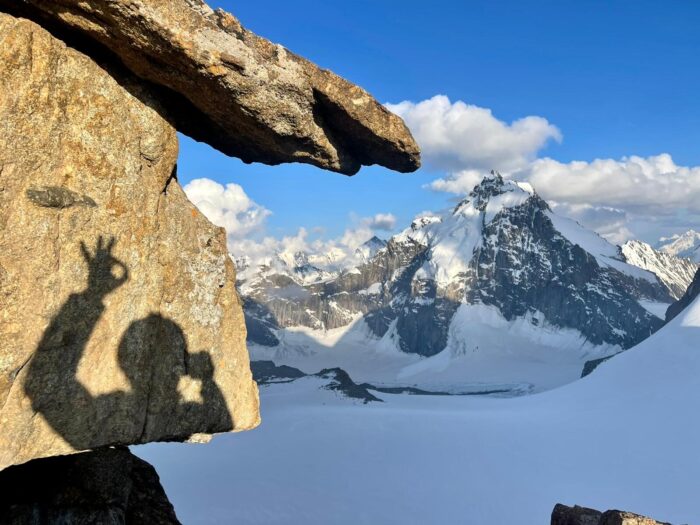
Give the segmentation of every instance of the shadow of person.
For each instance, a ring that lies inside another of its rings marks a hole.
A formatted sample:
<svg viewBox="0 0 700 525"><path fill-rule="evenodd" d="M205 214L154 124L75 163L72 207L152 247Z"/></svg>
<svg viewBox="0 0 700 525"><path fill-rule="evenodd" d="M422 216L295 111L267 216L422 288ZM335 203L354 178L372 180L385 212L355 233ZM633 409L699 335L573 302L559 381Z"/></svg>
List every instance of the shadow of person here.
<svg viewBox="0 0 700 525"><path fill-rule="evenodd" d="M77 378L78 365L97 324L105 309L104 298L129 281L127 266L113 256L114 237L107 244L100 236L93 254L81 242L81 252L88 266L87 286L82 292L71 294L48 326L29 364L24 390L30 400L34 411L41 414L52 428L77 451L102 446L161 440L182 439L192 434L221 432L233 429L233 422L224 398L214 380L214 366L207 352L189 353L185 334L175 322L157 314L132 322L119 343L118 362L129 382L128 390L93 396ZM109 383L113 378L97 378Z"/></svg>
<svg viewBox="0 0 700 525"><path fill-rule="evenodd" d="M155 313L132 323L121 340L118 351L118 362L130 383L135 406L140 410L147 408L140 414L143 421L141 441L174 439L184 433L211 433L230 430L233 425L225 400L214 380L214 366L207 352L188 353L185 335L180 327L171 320Z"/></svg>

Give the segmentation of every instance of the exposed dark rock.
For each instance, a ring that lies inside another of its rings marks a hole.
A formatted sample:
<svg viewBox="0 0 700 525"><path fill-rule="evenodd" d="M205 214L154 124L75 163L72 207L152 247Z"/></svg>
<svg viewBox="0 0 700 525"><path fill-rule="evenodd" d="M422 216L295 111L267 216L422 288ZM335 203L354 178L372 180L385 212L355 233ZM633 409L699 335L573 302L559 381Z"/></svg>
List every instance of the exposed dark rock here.
<svg viewBox="0 0 700 525"><path fill-rule="evenodd" d="M50 208L63 209L73 206L80 205L92 207L96 206L95 200L86 195L81 195L66 188L53 186L46 186L48 187L30 188L26 191L27 198L35 204L39 206Z"/></svg>
<svg viewBox="0 0 700 525"><path fill-rule="evenodd" d="M367 390L374 387L368 384L358 384L353 381L347 372L340 368L324 369L315 374L307 374L296 368L284 365L278 367L271 361L251 361L251 368L255 380L261 385L285 382L290 382L303 377L316 377L329 380L328 384L323 388L338 392L349 398L362 400L365 404L372 401L381 402L383 401Z"/></svg>
<svg viewBox="0 0 700 525"><path fill-rule="evenodd" d="M553 510L551 518L551 525L599 525L602 513L596 510L579 506L577 505L570 507L561 504L557 504Z"/></svg>
<svg viewBox="0 0 700 525"><path fill-rule="evenodd" d="M597 359L586 361L582 371L581 378L585 377L589 375L601 364L615 356L609 356Z"/></svg>
<svg viewBox="0 0 700 525"><path fill-rule="evenodd" d="M601 512L593 509L582 507L576 505L571 507L557 503L553 510L551 518L551 525L670 525L669 523L657 521L653 519L629 512L625 512L617 510L609 510L605 512Z"/></svg>
<svg viewBox="0 0 700 525"><path fill-rule="evenodd" d="M503 209L484 229L482 246L478 248L466 280L469 300L497 306L506 319L511 320L534 311L541 312L549 323L559 327L577 329L593 344L616 344L626 349L640 342L662 326L662 322L643 308L637 301L633 290L641 286L645 295L660 299L668 297L662 287L652 288L650 283L636 280L612 268L601 267L593 256L558 232L547 214L549 206L535 194L524 205ZM523 251L522 246L530 247Z"/></svg>
<svg viewBox="0 0 700 525"><path fill-rule="evenodd" d="M73 455L34 460L25 464L8 468L0 473L0 523L7 525L52 525L56 524L75 525L172 525L179 524L172 505L168 499L152 466L132 454L125 448L113 448Z"/></svg>
<svg viewBox="0 0 700 525"><path fill-rule="evenodd" d="M339 368L332 368L330 369L325 369L313 375L313 376L331 380L331 381L325 388L329 390L333 390L341 393L350 398L362 400L365 404L372 401L379 402L383 401L372 394L362 385L355 384L346 371Z"/></svg>
<svg viewBox="0 0 700 525"><path fill-rule="evenodd" d="M275 346L279 344L279 340L273 332L280 328L275 318L266 306L250 298L246 298L244 305L245 322L247 331L247 341L265 346Z"/></svg>
<svg viewBox="0 0 700 525"><path fill-rule="evenodd" d="M251 361L251 370L255 381L259 384L266 384L278 382L286 380L293 380L308 375L296 368L287 365L277 366L274 362L265 360L258 361Z"/></svg>
<svg viewBox="0 0 700 525"><path fill-rule="evenodd" d="M666 323L669 322L679 314L688 306L689 306L700 293L700 268L696 273L692 282L682 297L677 301L669 306L666 312Z"/></svg>

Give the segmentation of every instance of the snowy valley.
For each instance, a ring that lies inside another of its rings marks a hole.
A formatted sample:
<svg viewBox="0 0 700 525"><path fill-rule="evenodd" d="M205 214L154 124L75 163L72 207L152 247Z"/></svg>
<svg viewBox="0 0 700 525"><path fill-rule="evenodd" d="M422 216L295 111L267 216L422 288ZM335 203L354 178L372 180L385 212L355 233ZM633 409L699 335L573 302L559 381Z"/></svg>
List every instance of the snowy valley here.
<svg viewBox="0 0 700 525"><path fill-rule="evenodd" d="M207 449L191 445L153 444L135 448L135 452L157 466L165 487L186 523L211 524L231 521L264 524L288 523L290 518L307 524L346 523L458 523L500 525L546 525L555 502L596 507L629 509L677 524L700 522L696 491L700 468L697 444L700 428L696 414L700 379L700 300L696 299L690 307L644 342L599 366L591 375L558 389L534 395L503 399L479 396L431 396L375 394L384 401L365 404L326 389L327 380L316 376L262 387L261 396L266 421L258 430L238 436L220 436Z"/></svg>

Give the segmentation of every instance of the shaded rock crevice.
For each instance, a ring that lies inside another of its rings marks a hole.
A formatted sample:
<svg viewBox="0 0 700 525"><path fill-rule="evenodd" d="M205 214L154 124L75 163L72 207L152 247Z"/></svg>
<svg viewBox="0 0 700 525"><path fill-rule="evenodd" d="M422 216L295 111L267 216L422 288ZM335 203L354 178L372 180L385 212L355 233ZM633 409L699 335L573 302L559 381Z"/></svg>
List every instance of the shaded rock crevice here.
<svg viewBox="0 0 700 525"><path fill-rule="evenodd" d="M125 525L129 524L180 525L176 514L161 485L157 474L151 465L133 455L125 448L111 448L75 455L35 460L23 465L11 467L0 473L0 484L3 488L0 498L0 522L7 525L38 525L50 523L69 523L75 525Z"/></svg>

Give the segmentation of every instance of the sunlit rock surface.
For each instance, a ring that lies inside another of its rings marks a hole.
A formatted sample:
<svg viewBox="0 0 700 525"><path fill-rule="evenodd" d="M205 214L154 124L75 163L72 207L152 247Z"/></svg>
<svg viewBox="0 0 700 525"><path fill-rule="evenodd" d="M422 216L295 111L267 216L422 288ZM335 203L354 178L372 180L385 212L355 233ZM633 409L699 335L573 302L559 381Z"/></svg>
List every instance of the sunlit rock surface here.
<svg viewBox="0 0 700 525"><path fill-rule="evenodd" d="M253 428L259 421L257 390L251 376L245 342L246 334L241 303L235 289L235 270L227 254L224 231L211 225L187 199L174 177L178 147L175 129L162 115L162 107L147 85L119 68L94 62L35 23L0 12L0 328L0 469L34 459L104 446L163 440L202 440L212 433Z"/></svg>
<svg viewBox="0 0 700 525"><path fill-rule="evenodd" d="M356 173L362 165L378 164L402 172L414 171L420 164L418 147L401 119L390 112L362 89L284 48L245 30L235 17L221 10L213 10L200 0L143 0L138 2L106 0L75 1L71 0L1 0L8 4L68 27L106 47L137 75L167 89L160 97L168 106L179 130L245 161L278 164L282 162L302 162L348 174Z"/></svg>

